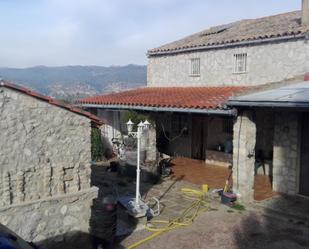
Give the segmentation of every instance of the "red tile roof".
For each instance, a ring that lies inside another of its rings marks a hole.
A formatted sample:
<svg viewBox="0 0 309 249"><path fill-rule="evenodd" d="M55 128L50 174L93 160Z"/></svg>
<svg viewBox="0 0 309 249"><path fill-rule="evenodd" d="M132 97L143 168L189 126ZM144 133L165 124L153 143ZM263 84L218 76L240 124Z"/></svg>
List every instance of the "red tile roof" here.
<svg viewBox="0 0 309 249"><path fill-rule="evenodd" d="M152 87L140 88L123 92L100 96L88 97L78 101L80 104L109 105L118 105L151 107L164 108L179 108L202 109L221 109L231 96L244 90L248 87L236 86L224 86L222 87Z"/></svg>
<svg viewBox="0 0 309 249"><path fill-rule="evenodd" d="M22 86L17 85L7 81L2 80L1 82L0 80L0 88L5 87L22 93L40 100L67 110L77 114L80 115L84 116L88 118L97 125L102 125L103 121L96 116L79 108L66 104L60 101L54 99L48 96L46 96L31 90Z"/></svg>

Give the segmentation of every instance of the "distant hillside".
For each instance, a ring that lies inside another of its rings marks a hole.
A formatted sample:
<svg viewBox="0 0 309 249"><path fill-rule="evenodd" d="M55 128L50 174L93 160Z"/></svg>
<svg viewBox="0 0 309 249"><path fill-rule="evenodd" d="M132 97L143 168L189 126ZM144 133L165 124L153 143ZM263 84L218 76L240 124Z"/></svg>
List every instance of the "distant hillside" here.
<svg viewBox="0 0 309 249"><path fill-rule="evenodd" d="M146 66L132 65L125 66L113 66L109 67L95 66L74 66L52 67L40 66L22 69L12 68L0 68L0 78L8 80L18 84L21 84L40 92L57 98L68 99L103 93L114 92L139 87L146 85L147 71Z"/></svg>

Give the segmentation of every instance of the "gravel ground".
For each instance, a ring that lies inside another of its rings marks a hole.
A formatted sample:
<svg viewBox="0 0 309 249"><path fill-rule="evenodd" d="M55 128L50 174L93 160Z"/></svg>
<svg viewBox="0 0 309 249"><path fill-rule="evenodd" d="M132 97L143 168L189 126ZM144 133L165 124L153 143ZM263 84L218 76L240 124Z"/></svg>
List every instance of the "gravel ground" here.
<svg viewBox="0 0 309 249"><path fill-rule="evenodd" d="M256 249L260 248L267 249L298 249L309 248L309 225L303 222L276 218L258 214L247 211L235 211L226 207L222 207L216 211L210 211L202 214L197 218L192 226L185 228L179 229L165 233L142 245L138 248L142 249L175 248L180 249L191 248L208 249L212 248L227 249ZM152 234L144 230L132 234L126 237L121 239L117 248L124 248Z"/></svg>

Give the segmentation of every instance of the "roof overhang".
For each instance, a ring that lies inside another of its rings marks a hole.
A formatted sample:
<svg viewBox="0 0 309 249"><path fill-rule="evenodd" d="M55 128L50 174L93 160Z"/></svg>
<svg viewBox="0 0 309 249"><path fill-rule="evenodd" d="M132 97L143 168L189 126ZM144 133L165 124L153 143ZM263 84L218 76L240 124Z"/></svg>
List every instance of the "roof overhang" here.
<svg viewBox="0 0 309 249"><path fill-rule="evenodd" d="M236 109L207 109L185 108L163 107L144 106L128 105L117 105L97 104L79 104L79 106L87 108L109 109L110 110L135 110L153 112L169 112L184 113L199 114L214 115L231 116L235 116L238 114L237 113Z"/></svg>
<svg viewBox="0 0 309 249"><path fill-rule="evenodd" d="M251 46L264 44L271 43L276 43L295 40L304 39L308 39L308 35L303 34L300 34L296 35L292 35L280 37L267 38L254 40L242 41L227 43L218 44L212 45L204 45L188 47L174 49L153 51L153 50L148 51L146 55L150 58L150 57L163 56L176 54L183 53L188 53L202 51L217 49L223 49L236 47L243 46Z"/></svg>
<svg viewBox="0 0 309 249"><path fill-rule="evenodd" d="M241 108L242 107L258 107L281 108L286 108L290 109L295 108L309 108L309 82L307 81L294 84L275 89L264 91L254 93L230 98L227 104L228 106Z"/></svg>
<svg viewBox="0 0 309 249"><path fill-rule="evenodd" d="M269 102L257 101L234 101L232 100L228 102L228 105L232 107L260 107L279 108L309 108L309 102L280 102L272 101L274 102L268 101Z"/></svg>

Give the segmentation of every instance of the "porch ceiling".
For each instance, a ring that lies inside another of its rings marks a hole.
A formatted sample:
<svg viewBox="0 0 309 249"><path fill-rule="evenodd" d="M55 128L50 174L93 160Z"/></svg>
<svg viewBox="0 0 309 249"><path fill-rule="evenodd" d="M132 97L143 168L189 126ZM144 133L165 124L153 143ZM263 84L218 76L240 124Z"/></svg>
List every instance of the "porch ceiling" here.
<svg viewBox="0 0 309 249"><path fill-rule="evenodd" d="M106 95L90 97L78 101L79 105L87 107L107 108L114 109L134 109L150 111L162 111L185 112L206 113L233 114L232 110L226 106L226 103L230 97L243 91L248 88L240 86L228 86L224 87L149 87L136 89L123 92Z"/></svg>

